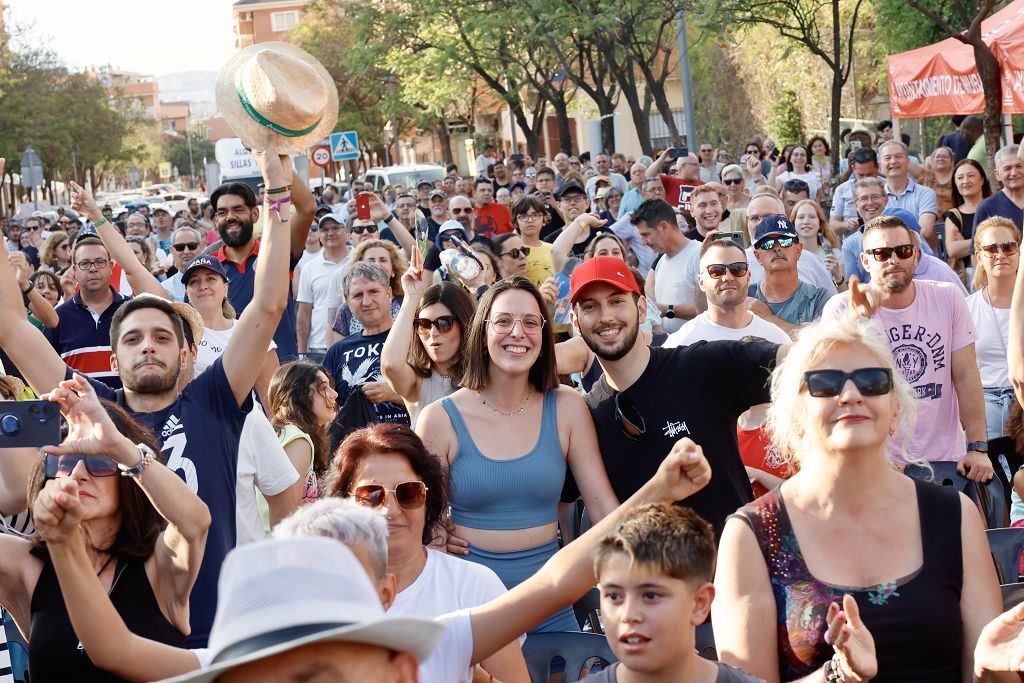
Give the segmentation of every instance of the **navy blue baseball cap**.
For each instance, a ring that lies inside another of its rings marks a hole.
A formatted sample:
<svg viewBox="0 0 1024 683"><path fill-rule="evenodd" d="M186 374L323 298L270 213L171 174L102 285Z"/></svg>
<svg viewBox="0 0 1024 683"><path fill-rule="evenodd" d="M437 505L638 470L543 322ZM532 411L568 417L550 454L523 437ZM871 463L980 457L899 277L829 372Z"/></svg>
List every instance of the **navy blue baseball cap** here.
<svg viewBox="0 0 1024 683"><path fill-rule="evenodd" d="M218 274L227 281L227 276L226 271L222 263L217 259L209 255L200 255L189 262L184 271L182 278L182 283L187 284L192 274L201 269L206 269Z"/></svg>
<svg viewBox="0 0 1024 683"><path fill-rule="evenodd" d="M753 242L754 246L766 237L791 237L798 238L798 234L792 222L783 215L771 215L764 218L757 226Z"/></svg>

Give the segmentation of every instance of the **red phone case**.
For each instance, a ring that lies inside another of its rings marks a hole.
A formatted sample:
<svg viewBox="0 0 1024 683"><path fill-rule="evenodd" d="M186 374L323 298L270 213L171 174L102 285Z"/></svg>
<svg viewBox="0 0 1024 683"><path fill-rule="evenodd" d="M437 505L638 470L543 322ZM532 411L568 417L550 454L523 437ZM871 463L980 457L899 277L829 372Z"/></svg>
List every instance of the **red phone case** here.
<svg viewBox="0 0 1024 683"><path fill-rule="evenodd" d="M371 220L369 196L365 194L361 194L356 197L357 207L357 218L360 220Z"/></svg>

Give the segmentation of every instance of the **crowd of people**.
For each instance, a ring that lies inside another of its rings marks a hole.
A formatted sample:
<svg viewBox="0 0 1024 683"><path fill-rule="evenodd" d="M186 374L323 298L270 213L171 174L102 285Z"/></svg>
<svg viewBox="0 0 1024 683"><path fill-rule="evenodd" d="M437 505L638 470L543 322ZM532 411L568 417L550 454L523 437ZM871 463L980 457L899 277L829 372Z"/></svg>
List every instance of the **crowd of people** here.
<svg viewBox="0 0 1024 683"><path fill-rule="evenodd" d="M71 210L51 225L44 215L7 222L0 250L0 393L6 401L41 399L56 403L68 427L62 443L5 449L0 460L0 603L12 681L141 681L528 681L524 639L585 629L604 633L616 664L589 672L587 681L916 681L1013 680L1024 667L1024 607L1002 613L999 584L976 503L928 476L942 468L998 495L1010 524L1024 525L1020 408L1024 393L1024 269L1018 268L1024 191L1024 149L1008 144L995 155L992 176L970 155L980 123L967 116L926 155L893 138L890 122L846 131L840 175L833 176L824 137L784 147L759 135L733 154L708 143L635 159L621 153L537 158L485 148L467 177L452 165L443 180L376 191L358 181L313 195L281 149L253 145L263 184L227 183L179 217L162 205L116 216L74 182ZM601 619L579 621L572 605L597 584ZM716 659L697 656L697 629L712 631Z"/></svg>

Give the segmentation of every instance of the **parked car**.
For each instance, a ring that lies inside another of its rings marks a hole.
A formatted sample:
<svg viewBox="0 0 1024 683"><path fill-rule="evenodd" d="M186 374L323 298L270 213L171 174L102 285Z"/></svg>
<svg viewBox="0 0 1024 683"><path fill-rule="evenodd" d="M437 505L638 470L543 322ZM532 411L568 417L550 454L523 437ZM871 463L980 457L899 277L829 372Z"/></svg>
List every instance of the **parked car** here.
<svg viewBox="0 0 1024 683"><path fill-rule="evenodd" d="M421 180L432 182L443 179L446 173L442 166L431 164L416 164L414 165L399 165L384 167L377 167L369 169L363 177L364 182L369 183L376 192L387 186L400 184L412 191Z"/></svg>

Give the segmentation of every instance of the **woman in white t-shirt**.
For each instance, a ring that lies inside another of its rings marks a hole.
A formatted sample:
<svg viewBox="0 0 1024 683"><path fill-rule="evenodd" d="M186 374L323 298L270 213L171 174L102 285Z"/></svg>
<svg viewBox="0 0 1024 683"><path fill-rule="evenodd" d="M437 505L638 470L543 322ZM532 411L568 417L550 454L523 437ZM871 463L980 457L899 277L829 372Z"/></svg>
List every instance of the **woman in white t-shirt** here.
<svg viewBox="0 0 1024 683"><path fill-rule="evenodd" d="M786 184L792 181L803 181L808 187L810 199L819 199L822 183L821 175L813 169L806 147L798 145L793 147L785 164L786 171L778 175L775 181L777 190L781 193ZM795 183L789 187L790 191L800 191L799 183Z"/></svg>
<svg viewBox="0 0 1024 683"><path fill-rule="evenodd" d="M828 270L839 292L848 288L845 277L843 264L837 254L841 249L841 243L831 227L820 205L815 200L802 200L795 205L790 215L790 219L796 228L804 253L808 252L818 257Z"/></svg>
<svg viewBox="0 0 1024 683"><path fill-rule="evenodd" d="M427 450L419 436L406 426L392 423L378 423L352 433L339 448L321 488L321 496L348 496L363 505L380 509L386 514L388 523L388 572L396 577L398 594L388 614L435 617L459 610L483 605L506 591L495 572L484 566L426 547L444 538L442 517L447 507L447 487L438 459ZM518 642L512 641L497 653L483 660L482 666L498 680L524 680L527 676L525 662Z"/></svg>
<svg viewBox="0 0 1024 683"><path fill-rule="evenodd" d="M1001 449L992 441L1008 435L1006 424L1011 403L1015 400L1008 372L1008 343L1010 307L1019 260L1020 232L1012 221L1003 217L991 217L976 227L973 240L976 266L974 273L974 293L965 300L977 332L975 348L985 399L987 438L990 443L990 454L995 454L997 450L1014 451L1012 442L1007 449Z"/></svg>

